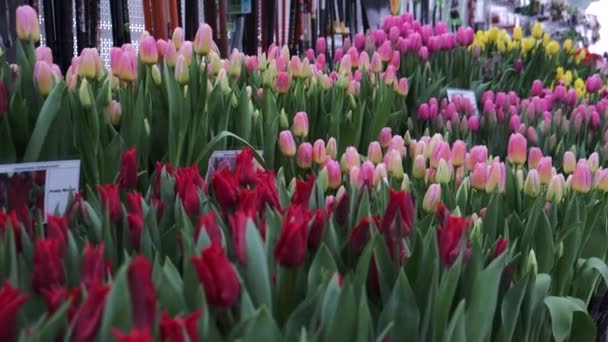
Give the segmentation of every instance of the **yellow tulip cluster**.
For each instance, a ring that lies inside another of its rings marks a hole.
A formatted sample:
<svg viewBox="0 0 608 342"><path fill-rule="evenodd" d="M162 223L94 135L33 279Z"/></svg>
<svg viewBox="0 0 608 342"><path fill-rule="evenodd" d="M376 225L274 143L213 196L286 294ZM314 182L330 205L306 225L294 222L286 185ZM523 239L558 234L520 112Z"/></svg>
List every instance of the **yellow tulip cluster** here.
<svg viewBox="0 0 608 342"><path fill-rule="evenodd" d="M573 74L570 70L564 71L563 67L558 67L556 70L556 79L559 81L563 81L566 86L569 86L571 83L573 78Z"/></svg>
<svg viewBox="0 0 608 342"><path fill-rule="evenodd" d="M586 87L585 82L583 79L579 78L577 78L574 83L574 88L576 91L578 97L584 97L586 94Z"/></svg>

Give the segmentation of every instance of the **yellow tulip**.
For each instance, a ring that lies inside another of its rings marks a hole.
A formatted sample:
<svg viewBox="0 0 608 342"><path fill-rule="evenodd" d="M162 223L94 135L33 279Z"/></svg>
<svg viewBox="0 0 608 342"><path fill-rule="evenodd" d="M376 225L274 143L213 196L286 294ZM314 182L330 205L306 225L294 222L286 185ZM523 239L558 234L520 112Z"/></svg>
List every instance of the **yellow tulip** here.
<svg viewBox="0 0 608 342"><path fill-rule="evenodd" d="M527 38L522 41L522 52L525 54L529 52L534 48L535 44L535 40L532 38Z"/></svg>
<svg viewBox="0 0 608 342"><path fill-rule="evenodd" d="M522 39L523 31L522 33L522 28L518 26L519 27L515 27L513 33L513 39L516 41L520 41Z"/></svg>
<svg viewBox="0 0 608 342"><path fill-rule="evenodd" d="M559 49L559 44L557 41L553 40L547 44L546 49L549 54L553 56L554 55L558 53Z"/></svg>
<svg viewBox="0 0 608 342"><path fill-rule="evenodd" d="M550 37L551 38L549 33L544 33L543 36L543 46L546 47L550 41Z"/></svg>
<svg viewBox="0 0 608 342"><path fill-rule="evenodd" d="M570 85L573 79L572 72L568 70L566 72L563 77L563 80L566 85Z"/></svg>
<svg viewBox="0 0 608 342"><path fill-rule="evenodd" d="M542 24L538 22L534 24L532 30L532 37L536 39L540 39L542 37L543 33Z"/></svg>
<svg viewBox="0 0 608 342"><path fill-rule="evenodd" d="M505 42L502 40L498 40L496 43L497 49L501 52L505 52L506 50Z"/></svg>
<svg viewBox="0 0 608 342"><path fill-rule="evenodd" d="M516 44L510 39L508 39L507 42L507 50L510 52L515 48Z"/></svg>
<svg viewBox="0 0 608 342"><path fill-rule="evenodd" d="M584 96L585 94L585 90L583 89L575 88L577 94L577 98L578 96L579 98Z"/></svg>
<svg viewBox="0 0 608 342"><path fill-rule="evenodd" d="M573 44L571 39L566 39L563 44L563 48L566 52L567 53L571 53L573 49Z"/></svg>
<svg viewBox="0 0 608 342"><path fill-rule="evenodd" d="M561 79L564 75L564 71L563 67L557 67L556 70L556 78L560 79L561 81Z"/></svg>
<svg viewBox="0 0 608 342"><path fill-rule="evenodd" d="M487 40L490 42L496 42L498 39L498 37L499 33L498 28L494 27L487 31Z"/></svg>
<svg viewBox="0 0 608 342"><path fill-rule="evenodd" d="M581 78L577 78L574 84L574 87L577 88L585 88L585 83Z"/></svg>

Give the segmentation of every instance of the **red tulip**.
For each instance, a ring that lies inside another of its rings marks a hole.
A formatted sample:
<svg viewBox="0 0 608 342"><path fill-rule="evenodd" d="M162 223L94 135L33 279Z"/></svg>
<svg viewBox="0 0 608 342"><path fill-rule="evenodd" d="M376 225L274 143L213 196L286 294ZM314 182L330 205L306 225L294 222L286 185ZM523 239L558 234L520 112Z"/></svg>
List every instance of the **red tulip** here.
<svg viewBox="0 0 608 342"><path fill-rule="evenodd" d="M65 282L65 276L61 258L60 242L54 239L44 239L40 238L36 240L31 281L34 292L40 293L45 289L49 289L55 286L62 286Z"/></svg>
<svg viewBox="0 0 608 342"><path fill-rule="evenodd" d="M293 205L289 208L284 220L283 227L274 251L276 262L283 267L299 267L305 260L307 249L307 240L308 226L311 214L302 206L297 206Z"/></svg>
<svg viewBox="0 0 608 342"><path fill-rule="evenodd" d="M117 342L153 342L154 340L148 328L138 330L140 329L134 329L128 334L122 332L116 329L113 329L112 332Z"/></svg>
<svg viewBox="0 0 608 342"><path fill-rule="evenodd" d="M400 237L405 237L411 233L414 215L414 205L411 196L408 192L390 190L390 196L388 206L382 219L381 224L382 230L386 232L390 231L393 234Z"/></svg>
<svg viewBox="0 0 608 342"><path fill-rule="evenodd" d="M368 217L362 217L360 221L356 227L351 231L349 238L349 245L351 250L354 255L358 256L363 250L367 244L370 238L370 222Z"/></svg>
<svg viewBox="0 0 608 342"><path fill-rule="evenodd" d="M81 342L91 341L95 339L100 326L106 302L107 296L110 290L110 286L97 284L87 292L87 297L76 313L72 325L72 341Z"/></svg>
<svg viewBox="0 0 608 342"><path fill-rule="evenodd" d="M309 230L308 239L308 250L316 250L320 244L327 219L326 211L322 209L317 209L314 214L314 218Z"/></svg>
<svg viewBox="0 0 608 342"><path fill-rule="evenodd" d="M214 173L212 177L212 184L215 196L217 200L221 207L225 210L229 210L235 207L239 200L239 189L238 180L233 176L228 168L223 168L218 172Z"/></svg>
<svg viewBox="0 0 608 342"><path fill-rule="evenodd" d="M443 264L449 267L455 262L461 251L462 240L466 238L466 231L468 228L471 220L460 217L452 216L443 205L440 205L438 209L438 217L440 221L440 225L437 229L437 237L438 241L440 258ZM470 242L467 240L464 258L466 259L470 254Z"/></svg>
<svg viewBox="0 0 608 342"><path fill-rule="evenodd" d="M139 215L143 215L142 203L143 195L140 193L127 193L127 200L130 214L131 213L137 214Z"/></svg>
<svg viewBox="0 0 608 342"><path fill-rule="evenodd" d="M192 341L198 341L198 328L197 323L202 313L202 309L193 312L189 315L184 317L178 317L170 318L166 311L163 311L160 322L161 342L186 342L187 340ZM186 336L183 336L185 332Z"/></svg>
<svg viewBox="0 0 608 342"><path fill-rule="evenodd" d="M257 184L257 178L255 170L254 160L254 156L253 151L249 148L245 148L239 152L236 156L236 161L234 173L239 182L241 186L252 185Z"/></svg>
<svg viewBox="0 0 608 342"><path fill-rule="evenodd" d="M296 188L295 193L292 199L292 204L296 205L299 204L303 204L307 205L313 189L315 182L315 178L313 175L309 175L305 181L300 180L296 178Z"/></svg>
<svg viewBox="0 0 608 342"><path fill-rule="evenodd" d="M92 288L93 286L102 284L105 282L106 274L106 266L104 260L104 245L103 242L96 246L87 243L84 249L81 267L81 281L85 284L86 288Z"/></svg>
<svg viewBox="0 0 608 342"><path fill-rule="evenodd" d="M271 171L266 172L258 172L258 183L255 189L258 195L260 201L260 205L264 208L268 206L273 209L279 209L280 207L278 192L276 185L276 181L274 173Z"/></svg>
<svg viewBox="0 0 608 342"><path fill-rule="evenodd" d="M192 260L196 268L199 279L204 287L207 300L214 306L229 307L234 305L238 300L240 293L240 285L239 280L233 266L228 259L220 245L216 243L212 243L211 245L203 249L201 257L193 257Z"/></svg>
<svg viewBox="0 0 608 342"><path fill-rule="evenodd" d="M247 222L250 218L248 214L240 210L229 216L229 219L231 227L232 241L232 245L234 250L234 254L237 260L240 264L245 265L247 260L246 256L246 232Z"/></svg>
<svg viewBox="0 0 608 342"><path fill-rule="evenodd" d="M175 176L176 184L176 191L179 196L186 213L191 216L195 216L198 215L200 208L200 201L198 193L198 189L204 188L205 184L196 166L186 167L178 169Z"/></svg>
<svg viewBox="0 0 608 342"><path fill-rule="evenodd" d="M5 213L2 211L0 211L0 232L3 237L6 232L6 230L10 224L15 240L18 252L21 250L21 231L19 226L19 222L16 211L14 210L9 213Z"/></svg>
<svg viewBox="0 0 608 342"><path fill-rule="evenodd" d="M245 211L249 216L256 217L258 213L262 214L265 210L264 204L259 200L257 191L244 188L239 191L238 210Z"/></svg>
<svg viewBox="0 0 608 342"><path fill-rule="evenodd" d="M144 223L143 218L141 214L129 213L127 217L130 232L129 233L131 247L137 250L140 248L141 236L143 231Z"/></svg>
<svg viewBox="0 0 608 342"><path fill-rule="evenodd" d="M0 323L0 341L15 341L16 329L17 323L16 325L17 312L20 308L28 299L28 294L22 294L18 288L15 288L7 281L0 290Z"/></svg>
<svg viewBox="0 0 608 342"><path fill-rule="evenodd" d="M334 215L336 219L336 223L340 224L338 225L343 225L347 223L349 212L349 198L348 193L344 192L344 193L335 205Z"/></svg>
<svg viewBox="0 0 608 342"><path fill-rule="evenodd" d="M138 170L137 155L135 147L130 149L122 154L122 158L118 181L121 187L131 189L137 187Z"/></svg>
<svg viewBox="0 0 608 342"><path fill-rule="evenodd" d="M80 302L81 288L77 287L71 290L63 288L57 287L55 288L42 290L42 294L46 301L47 309L47 313L50 315L54 314L67 300L72 300L67 312L68 320L71 321L78 309L78 306Z"/></svg>
<svg viewBox="0 0 608 342"><path fill-rule="evenodd" d="M214 212L211 212L203 216L199 217L198 224L196 229L194 238L196 243L198 241L199 235L201 230L204 229L209 238L212 243L216 243L221 244L222 240L222 235L221 230L219 226L216 221Z"/></svg>
<svg viewBox="0 0 608 342"><path fill-rule="evenodd" d="M74 220L77 213L80 213L80 217L87 222L89 221L89 218L86 206L86 202L81 192L75 192L72 202L68 206L65 216L69 218L70 221Z"/></svg>
<svg viewBox="0 0 608 342"><path fill-rule="evenodd" d="M159 223L162 220L165 208L165 203L161 200L158 198L156 198L152 197L151 200L152 203L156 209L156 218Z"/></svg>
<svg viewBox="0 0 608 342"><path fill-rule="evenodd" d="M68 227L67 220L65 216L59 216L47 215L46 238L57 240L59 244L60 253L63 254L68 238Z"/></svg>
<svg viewBox="0 0 608 342"><path fill-rule="evenodd" d="M497 242L493 253L493 258L496 258L503 254L507 249L508 245L508 240L505 240L507 239L501 237Z"/></svg>
<svg viewBox="0 0 608 342"><path fill-rule="evenodd" d="M109 184L105 185L96 185L101 197L102 210L110 212L109 213L111 223L116 223L122 219L122 205L120 200L119 191L119 186L116 184Z"/></svg>
<svg viewBox="0 0 608 342"><path fill-rule="evenodd" d="M136 328L146 328L151 329L154 327L156 319L156 295L152 278L152 267L149 261L144 256L138 256L131 261L128 270L128 280L133 316L133 323Z"/></svg>

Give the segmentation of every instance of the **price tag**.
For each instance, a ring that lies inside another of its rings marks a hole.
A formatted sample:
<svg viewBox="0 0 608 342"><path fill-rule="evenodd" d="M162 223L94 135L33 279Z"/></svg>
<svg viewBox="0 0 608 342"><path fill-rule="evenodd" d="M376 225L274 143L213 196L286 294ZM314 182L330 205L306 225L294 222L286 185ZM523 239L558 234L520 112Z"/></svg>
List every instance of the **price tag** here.
<svg viewBox="0 0 608 342"><path fill-rule="evenodd" d="M453 98L458 96L465 99L468 99L473 106L475 111L475 115L479 115L479 112L477 104L477 100L476 96L474 92L470 90L452 88L448 88L447 91L448 100L452 103Z"/></svg>
<svg viewBox="0 0 608 342"><path fill-rule="evenodd" d="M227 167L230 171L234 171L236 164L236 156L241 150L223 150L221 151L214 151L210 158L206 176L207 181L210 181L213 174L214 173L222 168ZM254 163L257 167L261 168L261 166L254 158ZM263 151L257 150L256 152L261 156L263 156Z"/></svg>
<svg viewBox="0 0 608 342"><path fill-rule="evenodd" d="M80 160L67 160L63 161L10 164L0 165L0 207L7 211L20 209L24 204L32 211L38 209L42 211L45 222L48 215L64 214L68 204L69 194L79 191Z"/></svg>

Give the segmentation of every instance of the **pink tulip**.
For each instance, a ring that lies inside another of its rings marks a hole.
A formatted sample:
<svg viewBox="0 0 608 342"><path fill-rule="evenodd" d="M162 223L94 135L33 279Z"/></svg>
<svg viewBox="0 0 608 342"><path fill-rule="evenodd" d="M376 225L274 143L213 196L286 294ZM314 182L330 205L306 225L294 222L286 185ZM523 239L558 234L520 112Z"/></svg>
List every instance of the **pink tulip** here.
<svg viewBox="0 0 608 342"><path fill-rule="evenodd" d="M173 32L172 37L172 42L176 49L180 49L184 41L184 32L182 28L180 27L176 27ZM200 31L200 26L199 29Z"/></svg>
<svg viewBox="0 0 608 342"><path fill-rule="evenodd" d="M576 166L577 160L576 162L576 157L572 151L567 151L564 153L563 160L563 169L566 174L572 174L574 171Z"/></svg>
<svg viewBox="0 0 608 342"><path fill-rule="evenodd" d="M482 145L476 145L471 148L469 155L469 159L466 163L467 169L471 172L477 163L482 163L485 165L487 161L488 155L488 151L486 146Z"/></svg>
<svg viewBox="0 0 608 342"><path fill-rule="evenodd" d="M371 161L367 160L361 165L360 169L359 178L359 182L366 185L371 186L373 183L374 179L375 167L373 163Z"/></svg>
<svg viewBox="0 0 608 342"><path fill-rule="evenodd" d="M317 54L324 54L326 53L327 45L325 38L321 37L317 39L317 40L315 49Z"/></svg>
<svg viewBox="0 0 608 342"><path fill-rule="evenodd" d="M437 169L440 159L441 160L449 161L451 155L450 148L448 143L444 141L438 141L433 149L430 160L430 167Z"/></svg>
<svg viewBox="0 0 608 342"><path fill-rule="evenodd" d="M388 149L391 150L396 150L402 155L400 156L405 156L407 151L405 145L405 143L403 137L399 135L396 135L391 138L391 142Z"/></svg>
<svg viewBox="0 0 608 342"><path fill-rule="evenodd" d="M118 74L120 79L124 81L132 81L136 80L137 76L137 60L135 54L129 51L123 51L122 56L121 54L119 69Z"/></svg>
<svg viewBox="0 0 608 342"><path fill-rule="evenodd" d="M311 144L307 142L303 142L298 148L296 161L298 166L303 169L310 169L312 165L312 152L313 148Z"/></svg>
<svg viewBox="0 0 608 342"><path fill-rule="evenodd" d="M163 53L166 64L170 67L174 67L176 63L177 59L177 55L178 55L176 47L172 44L166 44L164 53Z"/></svg>
<svg viewBox="0 0 608 342"><path fill-rule="evenodd" d="M571 186L573 190L579 193L588 193L591 187L592 174L586 159L579 160L572 176Z"/></svg>
<svg viewBox="0 0 608 342"><path fill-rule="evenodd" d="M366 41L365 35L361 33L357 33L354 38L354 43L357 50L362 51L365 49L365 39Z"/></svg>
<svg viewBox="0 0 608 342"><path fill-rule="evenodd" d="M600 169L602 170L598 170L595 174L594 184L595 188L596 188L604 192L608 192L608 169Z"/></svg>
<svg viewBox="0 0 608 342"><path fill-rule="evenodd" d="M283 71L279 72L276 79L275 84L276 91L280 94L285 94L289 91L290 83L290 77L288 73Z"/></svg>
<svg viewBox="0 0 608 342"><path fill-rule="evenodd" d="M314 142L312 153L312 157L314 162L318 165L320 165L324 164L327 158L326 152L325 143L322 139L319 139Z"/></svg>
<svg viewBox="0 0 608 342"><path fill-rule="evenodd" d="M53 59L52 50L49 48L45 46L40 46L36 48L35 52L37 61L42 61L40 60L47 62L47 64L52 65L53 63Z"/></svg>
<svg viewBox="0 0 608 342"><path fill-rule="evenodd" d="M178 55L175 67L175 78L178 83L179 84L183 86L184 85L188 84L190 78L190 74L189 70L188 65L184 56L180 54L181 55ZM225 78L225 73L224 76ZM219 76L218 79L220 78Z"/></svg>
<svg viewBox="0 0 608 342"><path fill-rule="evenodd" d="M325 168L327 170L328 178L328 182L329 188L334 190L339 188L342 182L342 175L339 163L331 159L326 161Z"/></svg>
<svg viewBox="0 0 608 342"><path fill-rule="evenodd" d="M79 76L87 78L92 79L96 78L97 74L97 65L100 60L100 57L96 48L84 48L80 56L78 67L78 72Z"/></svg>
<svg viewBox="0 0 608 342"><path fill-rule="evenodd" d="M386 163L389 174L396 179L399 180L403 178L404 170L403 171L402 157L401 153L397 150L390 150L387 155L387 159Z"/></svg>
<svg viewBox="0 0 608 342"><path fill-rule="evenodd" d="M36 12L32 7L28 6L19 6L16 10L16 27L17 37L22 41L27 41L38 42L40 39L40 30L39 25L38 16Z"/></svg>
<svg viewBox="0 0 608 342"><path fill-rule="evenodd" d="M539 149L541 148L536 147L532 147L529 152L528 159L528 164L529 168L537 168L538 164L542 158L543 156L542 150Z"/></svg>
<svg viewBox="0 0 608 342"><path fill-rule="evenodd" d="M377 165L374 171L373 180L373 184L376 188L380 183L380 181L386 180L388 177L388 172L384 163L381 163Z"/></svg>
<svg viewBox="0 0 608 342"><path fill-rule="evenodd" d="M587 78L585 85L586 85L586 89L588 93L595 93L601 89L603 85L603 83L599 75L600 74L595 74Z"/></svg>
<svg viewBox="0 0 608 342"><path fill-rule="evenodd" d="M476 189L481 191L485 191L486 187L487 177L487 167L485 163L476 163L470 176L471 186Z"/></svg>
<svg viewBox="0 0 608 342"><path fill-rule="evenodd" d="M347 171L350 169L354 167L359 167L360 165L360 157L358 152L356 148L352 146L350 146L346 148L345 152L342 157L341 162L341 166L343 171Z"/></svg>
<svg viewBox="0 0 608 342"><path fill-rule="evenodd" d="M404 77L400 79L398 80L400 81L395 80L394 85L394 89L396 93L402 96L406 96L409 90L408 79Z"/></svg>
<svg viewBox="0 0 608 342"><path fill-rule="evenodd" d="M515 134L511 134L508 144L507 159L512 163L516 165L523 165L526 160L527 144L527 140L522 134L517 133Z"/></svg>
<svg viewBox="0 0 608 342"><path fill-rule="evenodd" d="M379 142L375 141L374 141L369 144L367 158L375 165L376 165L382 162L383 157L382 152L382 148Z"/></svg>
<svg viewBox="0 0 608 342"><path fill-rule="evenodd" d="M349 177L349 181L351 185L355 185L358 189L359 188L363 185L360 174L361 172L360 168L356 166L352 166L348 171Z"/></svg>
<svg viewBox="0 0 608 342"><path fill-rule="evenodd" d="M423 199L423 209L429 213L433 213L436 211L439 204L441 200L441 188L439 184L431 184L427 190Z"/></svg>
<svg viewBox="0 0 608 342"><path fill-rule="evenodd" d="M286 130L284 130L280 132L279 137L279 146L281 153L285 156L289 157L293 157L296 153L296 146L295 141L291 132L292 131Z"/></svg>
<svg viewBox="0 0 608 342"><path fill-rule="evenodd" d="M157 44L154 38L148 35L142 38L140 42L139 49L139 53L142 64L151 65L156 64L158 60L158 53Z"/></svg>
<svg viewBox="0 0 608 342"><path fill-rule="evenodd" d="M46 62L41 60L36 62L33 75L34 76L34 80L39 92L43 96L48 96L53 88L54 85L52 73L50 65Z"/></svg>
<svg viewBox="0 0 608 342"><path fill-rule="evenodd" d="M588 160L588 164L590 169L592 173L595 173L599 168L599 155L597 152L593 152L589 157Z"/></svg>
<svg viewBox="0 0 608 342"><path fill-rule="evenodd" d="M468 46L473 43L474 39L474 32L472 28L466 27L460 27L457 32L457 42L462 46Z"/></svg>
<svg viewBox="0 0 608 342"><path fill-rule="evenodd" d="M327 142L325 147L327 156L328 156L335 160L337 157L337 143L335 138L331 137L330 137Z"/></svg>
<svg viewBox="0 0 608 342"><path fill-rule="evenodd" d="M201 23L196 33L193 44L194 50L197 54L205 56L210 53L213 40L213 30L209 25L205 23Z"/></svg>
<svg viewBox="0 0 608 342"><path fill-rule="evenodd" d="M552 174L552 158L550 157L542 157L538 163L536 167L537 172L538 171L541 183L547 185L550 181L553 175Z"/></svg>
<svg viewBox="0 0 608 342"><path fill-rule="evenodd" d="M488 169L486 187L486 192L490 193L497 189L501 192L505 192L506 178L506 166L497 159L495 159L490 165Z"/></svg>
<svg viewBox="0 0 608 342"><path fill-rule="evenodd" d="M110 65L112 72L112 73L115 77L119 75L120 67L120 62L123 52L122 48L117 47L113 47L110 51Z"/></svg>
<svg viewBox="0 0 608 342"><path fill-rule="evenodd" d="M292 130L295 137L297 137L302 138L307 136L309 128L308 117L306 113L307 112L298 112L294 117Z"/></svg>
<svg viewBox="0 0 608 342"><path fill-rule="evenodd" d="M392 136L392 131L390 127L385 127L381 129L378 140L379 140L380 145L384 148L388 148L391 142Z"/></svg>

